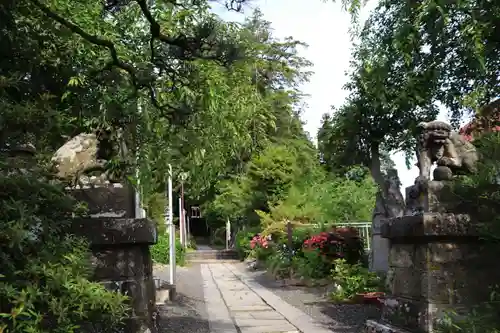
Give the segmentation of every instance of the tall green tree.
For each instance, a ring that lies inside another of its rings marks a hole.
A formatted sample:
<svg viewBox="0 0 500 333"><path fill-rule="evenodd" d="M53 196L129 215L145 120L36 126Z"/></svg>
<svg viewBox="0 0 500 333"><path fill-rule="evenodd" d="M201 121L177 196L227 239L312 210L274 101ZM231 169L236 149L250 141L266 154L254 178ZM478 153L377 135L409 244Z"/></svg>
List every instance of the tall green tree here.
<svg viewBox="0 0 500 333"><path fill-rule="evenodd" d="M396 49L394 32L405 25L405 17L393 7L381 3L370 16L361 33L359 42L354 49L349 80L345 88L351 92L346 103L330 117L325 117L319 135L319 145L326 163L330 162L334 168L352 164L361 164L370 168L373 178L379 185L383 187L382 161L385 155L396 150L403 150L412 155L415 142L413 136L415 127L419 122L434 119L438 112L435 104L436 90L433 84L436 74L436 68L430 64L421 68L415 67L415 61L409 59Z"/></svg>
<svg viewBox="0 0 500 333"><path fill-rule="evenodd" d="M235 63L244 59L239 48L244 49L243 43L238 43L238 28L220 21L210 13L208 2L134 1L105 2L99 1L32 0L8 1L0 3L0 122L1 130L0 149L9 148L16 144L30 142L37 147L40 169L19 172L19 165L8 165L3 158L0 164L1 207L0 260L2 267L0 290L0 332L68 332L76 329L109 331L117 328L127 309L124 297L106 290L100 285L90 282L87 244L68 235L71 218L80 211L66 196L61 186L56 186L43 161L68 137L83 131L123 129L133 153L149 161L142 170L152 188L167 168L163 157L181 156L189 158L205 149L215 161L220 156L230 155L240 141L230 144L236 136L224 135L216 143L229 142L222 151L197 142L198 150L181 151L193 138L185 139L184 134L193 132L218 112L219 105L226 107L220 117L213 120L204 135L193 137L204 142L224 133L224 127L215 127L221 119L239 129L258 112L240 112L246 95L252 103L262 98L249 89L252 83L250 74ZM230 109L224 100L236 87L240 88L238 103ZM230 122L231 117L239 117L239 121Z"/></svg>

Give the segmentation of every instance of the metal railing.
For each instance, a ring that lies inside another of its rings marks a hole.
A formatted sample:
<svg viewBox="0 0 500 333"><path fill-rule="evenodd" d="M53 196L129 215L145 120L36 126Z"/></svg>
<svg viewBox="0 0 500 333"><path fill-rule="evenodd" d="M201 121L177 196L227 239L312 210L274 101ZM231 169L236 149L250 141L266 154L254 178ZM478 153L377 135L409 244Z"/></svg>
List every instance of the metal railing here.
<svg viewBox="0 0 500 333"><path fill-rule="evenodd" d="M371 249L372 224L371 222L345 222L341 223L336 223L335 226L342 227L351 227L357 229L358 232L360 236L363 240L365 249L368 253ZM319 224L315 224L315 226L319 226Z"/></svg>
<svg viewBox="0 0 500 333"><path fill-rule="evenodd" d="M362 238L365 246L365 248L367 251L371 250L371 245L372 227L372 223L370 222L344 222L346 223L342 223L336 224L336 226L345 227L351 227L357 229L359 234Z"/></svg>

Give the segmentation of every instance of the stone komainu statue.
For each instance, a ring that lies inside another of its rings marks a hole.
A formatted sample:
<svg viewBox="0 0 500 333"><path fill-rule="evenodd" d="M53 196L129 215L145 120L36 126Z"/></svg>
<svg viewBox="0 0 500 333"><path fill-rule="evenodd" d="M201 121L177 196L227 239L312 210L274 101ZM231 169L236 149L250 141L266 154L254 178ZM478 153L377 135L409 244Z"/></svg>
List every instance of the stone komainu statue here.
<svg viewBox="0 0 500 333"><path fill-rule="evenodd" d="M434 181L451 180L454 175L475 173L478 159L478 155L476 149L473 144L469 142L460 134L452 131L452 127L447 123L440 121L431 121L418 124L419 134L417 145L417 165L420 170L419 176L416 182L424 182L430 180L430 171L434 162L437 166L434 172Z"/></svg>
<svg viewBox="0 0 500 333"><path fill-rule="evenodd" d="M72 138L57 150L52 159L58 178L71 182L73 186L79 184L84 185L91 184L96 185L120 181L109 167L108 162L113 158L118 157L124 161L127 153L125 145L121 135L117 135L114 139L109 131L98 131L95 133L82 133Z"/></svg>

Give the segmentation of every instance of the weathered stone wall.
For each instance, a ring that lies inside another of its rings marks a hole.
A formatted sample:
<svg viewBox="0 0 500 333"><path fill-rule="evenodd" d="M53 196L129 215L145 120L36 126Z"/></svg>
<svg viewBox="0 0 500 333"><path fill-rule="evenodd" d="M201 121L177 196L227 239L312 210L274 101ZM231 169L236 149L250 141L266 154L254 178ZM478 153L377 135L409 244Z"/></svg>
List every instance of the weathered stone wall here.
<svg viewBox="0 0 500 333"><path fill-rule="evenodd" d="M133 218L134 207L133 192L130 188L113 184L102 187L70 190L75 197L88 203L92 217L84 219L75 219L73 226L73 233L85 237L91 245L94 273L93 278L97 281L102 282L108 289L123 293L130 297L132 312L126 323L125 332L134 333L156 332L155 286L152 273L152 261L149 246L155 244L157 240L156 223L147 219L139 219Z"/></svg>
<svg viewBox="0 0 500 333"><path fill-rule="evenodd" d="M413 332L420 333L434 332L437 324L449 309L470 314L471 307L489 299L490 287L496 284L500 277L500 271L495 268L495 254L491 252L479 236L479 227L468 214L443 212L443 207L437 203L444 199L438 192L444 188L431 186L428 193L422 199L427 201L426 210L422 215L408 216L392 219L382 226L382 236L390 240L389 270L387 280L390 292L384 303L381 321L377 323L371 321L367 323L367 332ZM453 207L458 211L460 207Z"/></svg>

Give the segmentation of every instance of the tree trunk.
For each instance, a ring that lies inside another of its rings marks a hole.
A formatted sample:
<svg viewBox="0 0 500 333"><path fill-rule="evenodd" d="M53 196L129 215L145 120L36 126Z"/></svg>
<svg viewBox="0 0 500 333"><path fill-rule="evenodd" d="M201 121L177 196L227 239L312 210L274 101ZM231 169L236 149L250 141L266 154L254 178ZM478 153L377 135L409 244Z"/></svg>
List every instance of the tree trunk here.
<svg viewBox="0 0 500 333"><path fill-rule="evenodd" d="M380 151L380 144L378 143L374 143L371 145L370 152L370 159L371 161L370 170L372 177L377 184L380 188L381 190L385 192L386 188L386 182L381 170Z"/></svg>
<svg viewBox="0 0 500 333"><path fill-rule="evenodd" d="M386 219L395 217L402 216L405 204L403 196L400 189L399 178L397 177L397 173L388 177L382 173L380 157L380 143L373 143L370 150L371 164L370 172L374 180L379 187L379 192L377 196L377 200L374 211L374 215L383 215Z"/></svg>
<svg viewBox="0 0 500 333"><path fill-rule="evenodd" d="M402 216L404 211L404 200L400 190L400 183L396 172L388 172L388 175L384 175L381 170L380 147L380 143L373 143L370 150L371 165L370 169L372 177L379 187L373 212L372 219L372 231L370 261L370 271L385 273L389 270L389 252L390 246L389 241L381 236L381 226L387 219Z"/></svg>

